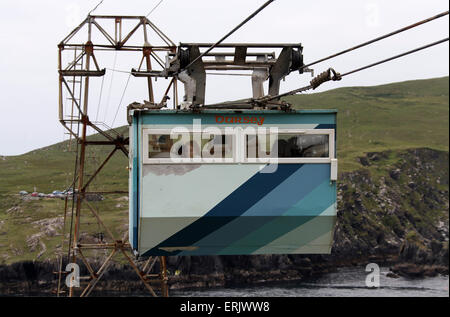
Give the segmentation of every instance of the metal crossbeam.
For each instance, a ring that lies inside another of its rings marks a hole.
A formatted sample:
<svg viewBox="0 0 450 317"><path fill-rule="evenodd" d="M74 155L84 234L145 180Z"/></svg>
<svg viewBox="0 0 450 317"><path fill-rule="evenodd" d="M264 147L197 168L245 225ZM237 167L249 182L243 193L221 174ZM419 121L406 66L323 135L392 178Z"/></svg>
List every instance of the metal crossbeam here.
<svg viewBox="0 0 450 317"><path fill-rule="evenodd" d="M75 188L72 197L72 212L70 214L69 197L66 197L64 211L64 229L62 246L67 244L68 250L67 262L77 263L77 258L83 263L89 272L89 276L83 277L82 281L88 281L88 285L78 294L83 297L89 296L104 275L116 254L122 254L133 269L152 296L156 296L156 292L150 284L147 276L150 270L147 265L143 271L139 268L131 255L132 251L130 244L121 240L117 240L111 229L102 220L99 211L84 198L93 194L127 194L129 191L90 191L93 182L116 153L121 152L128 157L128 144L129 140L104 124L91 121L88 116L89 111L89 94L91 81L106 74L106 69L101 67L103 61L96 56L96 51L109 52L123 51L127 52L142 51L139 70L143 63L146 71L153 71L152 60L159 66L164 66L164 60L156 53L163 52L176 54L176 46L167 36L145 17L139 16L100 16L90 15L58 45L59 99L59 120L72 138L77 141L76 164L73 182L68 188ZM81 243L80 238L81 234L85 232L81 219L86 216L85 206L98 224L106 233L106 241L101 243ZM112 150L102 163L97 167L89 178L85 179L88 162L86 152L87 146L113 146ZM96 250L109 250L109 254L98 270L94 269L86 252ZM161 284L161 294L167 297L167 276L165 262L165 258L159 257L161 271L157 276ZM63 271L63 255L59 259L57 293L58 297L65 292L61 279L68 273ZM102 136L102 140L87 140L87 127L91 128ZM127 45L137 34L145 34L141 45ZM137 22L129 32L124 33L122 24L124 20ZM159 37L163 45L152 46L148 42L149 32L152 32L152 38ZM149 100L153 103L153 95L152 78L147 78ZM108 44L99 43L92 35L93 28L98 31L101 39L106 39ZM77 43L82 31L87 29L87 37L84 43ZM171 78L166 94L166 96L171 86L176 94L176 80ZM69 287L68 296L74 296L79 292L73 287ZM73 51L73 57L67 61L63 51ZM72 107L69 113L65 113L65 100L71 103ZM114 35L108 32L107 23L114 25ZM70 238L66 240L65 229L70 230ZM71 219L70 227L65 223ZM103 130L100 126L105 126L108 130Z"/></svg>

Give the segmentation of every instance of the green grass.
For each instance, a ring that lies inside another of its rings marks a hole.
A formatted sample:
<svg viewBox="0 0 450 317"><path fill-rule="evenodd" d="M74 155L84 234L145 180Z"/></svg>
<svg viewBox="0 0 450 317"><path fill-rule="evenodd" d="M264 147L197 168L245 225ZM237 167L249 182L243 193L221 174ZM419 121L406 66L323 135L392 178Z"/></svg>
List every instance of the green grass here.
<svg viewBox="0 0 450 317"><path fill-rule="evenodd" d="M32 223L41 220L62 217L64 210L64 201L60 199L45 199L25 201L19 197L18 192L24 190L31 192L36 188L37 192L49 193L55 190L62 190L69 187L73 180L75 154L67 151L69 142L62 142L54 145L32 151L23 155L0 158L0 263L11 263L24 260L34 260L42 249L39 244L33 252L26 241L32 236L42 231L42 227ZM111 159L90 187L92 191L122 190L126 191L128 187L128 169L127 171L128 159L119 151ZM103 221L111 230L117 239L121 239L128 222L128 205L126 201L116 200L123 195L114 195L101 202L93 202L92 204L99 213ZM104 229L100 228L89 210L86 206L82 211L82 225L83 231L92 234L100 232L107 233ZM62 236L59 234L49 237L44 236L41 241L46 245L47 251L40 256L39 260L54 258L56 246L61 244ZM86 155L88 159L95 154L97 166L101 164L113 148L113 146L103 146L101 147L88 147ZM128 131L127 126L115 130L126 135ZM87 168L86 174L92 174L95 168L90 164ZM87 138L91 140L102 139L98 134ZM14 206L18 210L11 210Z"/></svg>
<svg viewBox="0 0 450 317"><path fill-rule="evenodd" d="M19 156L12 156L0 158L0 178L2 181L0 185L0 195L5 194L15 194L22 190L30 192L36 188L37 192L49 193L55 190L61 190L70 185L73 180L75 154L68 151L68 141L35 150ZM101 190L108 188L112 190L127 190L127 185L126 180L128 176L128 172L126 168L128 164L128 159L118 150L117 154L112 157L103 170L97 182L101 180L102 186L96 186L96 189ZM100 147L88 147L86 151L86 157L89 162L100 166L102 162L113 149L113 146L102 146ZM102 136L95 135L87 138L89 140L104 140ZM86 175L92 174L94 170L93 164L88 165ZM128 132L128 127L122 127L115 130L125 134ZM96 156L96 163L91 157ZM76 145L72 144L74 150Z"/></svg>
<svg viewBox="0 0 450 317"><path fill-rule="evenodd" d="M412 81L372 87L360 87L342 88L321 93L300 95L287 97L286 101L290 102L298 109L338 109L338 155L341 171L350 171L361 167L356 159L368 152L375 152L389 150L399 150L426 147L434 149L448 151L449 143L449 77Z"/></svg>
<svg viewBox="0 0 450 317"><path fill-rule="evenodd" d="M400 159L396 150L427 147L434 149L448 151L449 137L449 105L448 92L449 78L441 78L392 84L374 87L355 87L338 89L316 94L293 96L286 99L298 108L307 109L338 109L338 154L340 171L345 172L363 168L357 159L369 152L392 150L380 164L374 163L370 166L371 176L378 177L385 175L390 165L394 166ZM63 216L63 201L59 199L47 199L32 201L22 201L18 195L19 190L33 191L35 186L38 192L48 193L56 189L60 190L65 188L73 181L74 153L67 152L67 141L56 144L18 156L0 158L0 263L10 263L22 260L34 260L40 251L40 246L34 251L30 250L26 241L32 235L40 232L41 228L32 223L40 220ZM127 190L128 184L127 158L120 152L111 159L100 174L98 180L92 184L91 190ZM100 214L103 220L112 230L115 235L121 237L128 221L127 210L127 202L118 200L119 196L114 196L104 201L93 204ZM45 237L41 240L46 244L47 250L39 259L55 258L55 246L61 243L61 235ZM82 219L83 230L93 233L104 231L96 223L87 208ZM112 146L88 147L87 158L95 154L99 165L112 149ZM388 217L384 220L388 226L396 226L395 220ZM126 136L128 132L127 126L115 130ZM103 139L99 136L91 136L90 139ZM348 225L348 231L354 230ZM13 206L16 210L10 211ZM92 173L92 169L86 172Z"/></svg>
<svg viewBox="0 0 450 317"><path fill-rule="evenodd" d="M350 171L362 167L356 159L369 152L427 147L434 149L448 151L449 143L449 77L412 81L372 87L358 87L342 88L321 93L293 96L286 98L295 108L310 109L338 109L338 153L340 171ZM69 184L73 176L74 154L67 152L67 141L56 144L18 156L0 158L0 195L16 193L23 189L31 192L35 186L38 192L50 192L56 189L60 189ZM115 190L126 189L127 167L127 158L120 153L113 157L99 177L103 185L101 189L109 188ZM94 151L99 163L113 149L109 146L88 148L87 157L91 156ZM115 130L125 135L129 134L126 126ZM99 136L93 136L89 139L103 139ZM396 160L394 152L392 160Z"/></svg>

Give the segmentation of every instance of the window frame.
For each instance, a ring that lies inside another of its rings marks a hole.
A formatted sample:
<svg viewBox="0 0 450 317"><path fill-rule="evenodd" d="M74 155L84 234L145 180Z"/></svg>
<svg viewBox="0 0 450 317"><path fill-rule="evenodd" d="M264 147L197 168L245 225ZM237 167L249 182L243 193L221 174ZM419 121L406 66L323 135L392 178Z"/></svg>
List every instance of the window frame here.
<svg viewBox="0 0 450 317"><path fill-rule="evenodd" d="M148 155L149 143L148 145L149 137L148 136L153 134L160 135L170 135L174 128L142 128L142 164L149 165L163 165L186 164L265 164L305 164L309 163L314 164L327 163L331 164L332 160L336 159L335 150L335 129L300 129L278 128L278 134L295 134L318 135L328 135L329 157L313 158L263 158L263 161L253 158L247 158L247 135L257 135L257 129L251 132L240 127L232 127L232 129L212 125L206 127L220 130L223 135L233 135L233 154L231 158L182 158L178 159L166 158L149 158ZM193 131L192 127L180 127L185 131L189 133L204 133L204 129L201 131Z"/></svg>
<svg viewBox="0 0 450 317"><path fill-rule="evenodd" d="M290 164L297 163L301 164L304 163L331 163L331 159L335 159L335 129L298 129L278 128L277 135L284 134L294 134L317 135L328 135L328 147L329 145L328 157L320 157L314 158L309 157L289 158L270 158L268 163ZM242 134L244 144L242 156L242 163L251 164L255 164L260 163L257 158L247 158L247 135L257 135L257 131L254 133L246 131L243 131L243 136Z"/></svg>
<svg viewBox="0 0 450 317"><path fill-rule="evenodd" d="M149 144L148 143L149 140L148 135L170 135L174 128L164 129L158 129L146 128L142 129L142 137L143 143L142 147L143 151L142 160L143 164L156 164L160 165L179 164L235 164L239 163L238 158L239 157L238 150L240 146L239 141L238 133L235 133L235 131L228 131L223 128L218 127L214 126L208 126L207 128L216 128L221 131L222 135L233 135L233 140L232 142L234 146L232 153L232 157L230 158L183 158L176 159L170 158L149 158L148 155ZM205 128L201 131L195 131L191 128L180 127L185 131L189 133L204 133Z"/></svg>

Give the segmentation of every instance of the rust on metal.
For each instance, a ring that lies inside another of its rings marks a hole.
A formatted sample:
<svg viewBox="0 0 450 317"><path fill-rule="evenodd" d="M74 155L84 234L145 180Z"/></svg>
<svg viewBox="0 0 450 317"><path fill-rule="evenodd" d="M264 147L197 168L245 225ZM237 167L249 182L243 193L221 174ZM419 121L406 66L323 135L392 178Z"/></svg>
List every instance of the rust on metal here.
<svg viewBox="0 0 450 317"><path fill-rule="evenodd" d="M80 277L81 281L89 282L80 293L71 285L68 289L68 297L78 295L82 297L89 296L108 268L115 255L119 253L124 255L130 265L137 274L151 295L156 297L156 293L145 277L153 267L154 263L141 271L133 258L130 244L116 239L112 231L103 221L99 212L87 200L88 196L94 194L127 194L129 191L113 190L93 191L89 190L93 182L111 159L119 150L128 157L128 147L129 139L119 135L115 135L111 129L103 130L96 122L92 122L88 116L89 102L90 79L105 76L106 68L101 68L102 62L96 55L96 51L123 51L127 52L142 51L143 55L139 69L145 59L146 71L153 71L152 60L160 66L164 66L164 61L155 53L160 52L175 53L177 49L175 44L160 30L144 16L100 16L90 15L58 45L59 98L58 96L59 120L70 136L69 145L72 139L76 140L77 147L76 154L76 172L72 183L69 188L74 188L72 196L72 215L73 223L70 227L71 238L67 241L68 249L67 262L77 263L78 258L87 269L90 276ZM107 241L100 243L81 243L80 236L84 232L82 218L85 214L86 206L99 225L106 233ZM86 156L87 146L112 146L111 152L89 177L85 177L88 162ZM109 254L102 263L99 269L95 270L84 251L90 250L110 250ZM162 272L158 273L162 296L168 296L166 264L164 259L158 258ZM59 265L58 280L56 292L58 297L66 293L61 279L68 273L63 271L63 255L59 259ZM135 45L128 45L128 41L135 36L140 28L144 30L145 40L141 46ZM160 38L165 45L152 46L147 42L148 30ZM103 44L92 40L92 28L98 29L99 33L110 44ZM87 39L84 44L71 41L74 37L87 27ZM123 33L122 20L135 20L136 24L130 32ZM166 103L169 91L172 87L175 96L177 79L172 78L161 103ZM88 140L87 135L88 126L98 133L104 140ZM64 206L64 232L66 228L67 215L69 211L69 197L67 195ZM64 64L63 55L64 50L74 51L73 59ZM150 102L154 102L152 79L147 77ZM65 113L63 95L68 95L71 106L69 113ZM108 33L107 22L112 22L114 26L114 34ZM64 247L65 234L63 234L63 245Z"/></svg>

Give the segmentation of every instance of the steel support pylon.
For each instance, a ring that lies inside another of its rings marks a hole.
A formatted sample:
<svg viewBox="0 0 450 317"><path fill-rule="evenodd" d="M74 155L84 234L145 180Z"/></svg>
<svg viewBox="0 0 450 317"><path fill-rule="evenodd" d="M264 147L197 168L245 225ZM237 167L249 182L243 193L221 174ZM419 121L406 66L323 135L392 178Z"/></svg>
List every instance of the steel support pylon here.
<svg viewBox="0 0 450 317"><path fill-rule="evenodd" d="M57 290L57 296L89 296L104 275L115 256L121 254L125 260L133 269L151 296L157 296L156 287L158 287L160 296L168 296L168 277L165 257L150 257L141 268L125 235L119 239L104 222L99 212L89 201L89 195L125 194L128 190L94 192L89 190L93 181L116 153L121 152L128 157L129 139L119 134L114 134L114 130L102 129L97 122L92 122L89 117L89 101L91 80L105 75L107 69L101 69L96 56L96 51L107 51L142 52L139 71L145 59L146 71L152 71L152 57L161 66L161 59L156 53L176 53L176 45L150 21L146 17L136 16L89 16L58 45L59 95L59 120L70 135L69 146L76 146L75 167L72 184L67 187L73 191L65 196L64 224L61 247L63 253L67 245L67 255L59 254ZM84 234L82 220L87 211L106 234L107 242L103 241L103 234L97 243L80 243L80 237ZM86 154L88 147L112 147L111 152L86 180ZM71 272L64 271L64 257L67 263L83 263L89 276L77 276ZM93 250L104 250L105 256L96 270L87 253ZM154 92L152 80L149 76L147 80L148 97L150 102L154 103ZM140 28L143 32L142 46L128 44L137 34ZM92 129L104 138L100 141L88 139L88 129ZM171 79L163 99L165 100L172 85L176 102L176 79ZM162 45L149 45L149 31L152 32L152 40L159 39ZM65 112L64 93L71 104L71 109ZM134 25L129 32L124 33L124 22ZM113 36L107 30L108 23L113 23L114 29ZM68 62L64 57L64 51L73 52ZM152 273L157 262L159 262L159 273ZM83 287L76 287L78 281L87 282ZM87 30L87 39L83 39L82 30ZM68 277L69 284L65 290L65 281ZM67 230L70 237L65 236ZM66 224L71 219L70 226ZM69 111L70 115L64 114Z"/></svg>

